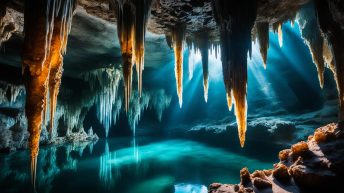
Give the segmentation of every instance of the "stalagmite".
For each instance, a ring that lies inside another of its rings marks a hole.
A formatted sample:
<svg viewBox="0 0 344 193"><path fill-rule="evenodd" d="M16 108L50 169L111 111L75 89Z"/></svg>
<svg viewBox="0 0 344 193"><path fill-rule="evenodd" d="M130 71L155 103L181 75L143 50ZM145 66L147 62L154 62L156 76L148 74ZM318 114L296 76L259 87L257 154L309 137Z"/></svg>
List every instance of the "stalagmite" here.
<svg viewBox="0 0 344 193"><path fill-rule="evenodd" d="M316 0L315 2L318 19L319 25L326 45L322 48L326 48L322 51L324 52L331 53L333 61L331 62L325 56L325 61L330 63L331 71L332 69L336 82L338 91L339 103L339 121L344 121L344 35L343 30L337 20L336 21L332 15L331 8L328 1ZM340 5L340 1L333 1L332 4Z"/></svg>
<svg viewBox="0 0 344 193"><path fill-rule="evenodd" d="M150 7L152 0L117 0L117 25L118 35L120 42L122 55L123 75L124 79L125 101L125 106L126 112L128 112L129 106L129 102L132 90L132 78L133 69L134 62L136 66L138 86L139 95L141 96L142 88L142 71L144 67L144 46L146 26L148 20Z"/></svg>
<svg viewBox="0 0 344 193"><path fill-rule="evenodd" d="M283 42L282 27L282 23L279 23L278 26L278 36L279 46L282 47L283 46Z"/></svg>
<svg viewBox="0 0 344 193"><path fill-rule="evenodd" d="M239 138L241 147L244 147L246 128L247 106L246 98L247 86L247 54L251 47L251 31L255 20L256 12L256 5L250 1L242 1L239 3L233 3L232 1L218 0L213 1L213 10L216 21L220 28L221 56L224 80L227 96L227 103L230 110L231 103L231 92L233 97L235 108L235 113L237 122ZM236 10L247 10L244 12L239 12Z"/></svg>
<svg viewBox="0 0 344 193"><path fill-rule="evenodd" d="M172 31L172 37L173 45L175 60L175 75L176 79L177 95L178 95L180 108L182 107L182 102L183 82L183 51L185 31L185 27L182 25L178 25L174 27Z"/></svg>
<svg viewBox="0 0 344 193"><path fill-rule="evenodd" d="M30 133L29 144L31 151L31 171L32 181L35 189L36 170L40 136L42 124L42 115L46 106L46 96L48 88L52 86L49 82L51 77L58 79L62 77L55 77L54 71L51 69L62 65L62 53L64 53L67 41L67 36L70 28L72 13L75 7L75 3L74 0L48 0L46 1L34 1L26 4L24 13L25 17L24 26L25 24L25 35L22 60L23 60L24 79L27 93L26 98L26 105L25 109L28 122L28 129ZM58 91L58 87L53 89ZM57 91L53 93L57 95ZM54 120L52 116L50 120Z"/></svg>
<svg viewBox="0 0 344 193"><path fill-rule="evenodd" d="M264 22L262 23L256 23L257 37L260 47L260 51L263 61L264 67L266 70L267 62L267 57L269 45L269 24L268 22Z"/></svg>
<svg viewBox="0 0 344 193"><path fill-rule="evenodd" d="M309 5L304 7L300 10L299 11L297 15L297 20L300 29L301 35L309 49L314 63L315 63L318 73L318 77L321 89L323 87L324 81L324 72L325 68L323 56L323 38L322 38L320 30L318 26L318 22L316 18L314 7Z"/></svg>

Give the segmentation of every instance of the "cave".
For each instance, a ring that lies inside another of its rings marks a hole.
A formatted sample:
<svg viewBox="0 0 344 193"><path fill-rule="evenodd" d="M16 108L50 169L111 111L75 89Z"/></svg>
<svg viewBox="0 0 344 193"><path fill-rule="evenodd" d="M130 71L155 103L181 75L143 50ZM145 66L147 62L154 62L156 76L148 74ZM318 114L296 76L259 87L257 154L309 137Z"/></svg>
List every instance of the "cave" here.
<svg viewBox="0 0 344 193"><path fill-rule="evenodd" d="M1 0L0 5L0 193L28 192L41 193L103 192L130 193L264 193L343 192L344 170L344 1L336 0L99 0Z"/></svg>

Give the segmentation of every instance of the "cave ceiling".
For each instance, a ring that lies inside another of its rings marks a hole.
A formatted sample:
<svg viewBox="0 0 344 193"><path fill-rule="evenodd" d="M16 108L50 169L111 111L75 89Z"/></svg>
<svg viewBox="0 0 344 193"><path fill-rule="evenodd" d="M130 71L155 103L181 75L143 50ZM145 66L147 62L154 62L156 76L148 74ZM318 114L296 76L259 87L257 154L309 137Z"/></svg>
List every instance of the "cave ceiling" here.
<svg viewBox="0 0 344 193"><path fill-rule="evenodd" d="M121 60L120 45L117 37L116 20L116 3L111 0L79 0L72 23L72 28L69 36L68 51L65 57L64 63L64 67L66 75L71 76L84 72L108 66L112 64L120 64ZM149 68L152 67L158 67L167 63L173 58L173 50L169 49L164 36L171 36L171 27L179 23L186 25L186 40L193 40L200 34L204 32L208 33L211 41L215 42L219 42L219 28L214 19L211 0L160 0L158 1L153 1L147 26L148 33L146 35L146 49L145 66ZM12 14L8 17L16 18L14 21L16 28L11 39L5 45L6 52L0 52L0 62L9 65L21 67L20 52L24 36L23 32L24 18L23 12L24 0L14 0L9 2L8 9ZM288 0L284 1L262 0L258 2L256 22L268 22L271 26L281 21L293 20L299 7L309 1L307 0ZM339 16L337 17L343 21L343 18Z"/></svg>

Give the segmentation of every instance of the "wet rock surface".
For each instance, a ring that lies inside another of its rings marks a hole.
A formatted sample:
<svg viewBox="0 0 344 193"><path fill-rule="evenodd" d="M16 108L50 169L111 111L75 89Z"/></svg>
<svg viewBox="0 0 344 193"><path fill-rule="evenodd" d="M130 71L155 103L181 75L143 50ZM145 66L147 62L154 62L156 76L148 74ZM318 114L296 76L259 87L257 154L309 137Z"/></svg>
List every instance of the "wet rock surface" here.
<svg viewBox="0 0 344 193"><path fill-rule="evenodd" d="M212 183L209 188L209 193L218 193L247 192L328 192L340 192L341 183L344 178L344 158L343 154L344 144L344 126L343 122L337 123L339 124L332 123L320 128L316 129L313 136L309 136L307 142L300 142L292 146L291 149L283 150L279 153L280 162L274 165L273 170L258 170L249 175L247 168L242 169L240 172L241 180L240 185Z"/></svg>
<svg viewBox="0 0 344 193"><path fill-rule="evenodd" d="M154 0L151 7L150 15L150 19L148 23L147 30L154 33L171 35L171 27L172 27L179 23L186 24L186 36L192 36L205 31L209 32L210 39L217 41L219 40L219 29L215 22L213 8L213 4L212 0ZM265 0L257 0L257 22L267 22L272 25L279 22L288 20L295 17L296 13L300 6L308 2L310 0L287 0L283 1ZM112 23L116 23L117 21L116 15L117 15L116 7L118 6L116 0L79 0L78 5L84 9L88 14L94 16ZM7 0L10 7L20 12L23 12L23 0ZM335 15L337 19L342 21L343 17L337 12ZM22 20L20 24L24 24Z"/></svg>

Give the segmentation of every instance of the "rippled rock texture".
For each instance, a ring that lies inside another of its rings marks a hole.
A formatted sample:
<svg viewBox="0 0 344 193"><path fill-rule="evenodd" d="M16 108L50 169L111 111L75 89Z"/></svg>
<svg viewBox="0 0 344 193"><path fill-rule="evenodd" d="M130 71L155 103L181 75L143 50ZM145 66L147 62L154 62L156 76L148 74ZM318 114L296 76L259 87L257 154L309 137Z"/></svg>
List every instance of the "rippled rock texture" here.
<svg viewBox="0 0 344 193"><path fill-rule="evenodd" d="M265 170L258 170L250 174L247 168L243 168L240 172L241 183L237 184L224 184L214 183L209 186L209 193L223 193L246 192L312 192L316 191L331 192L340 192L341 184L344 178L344 122L337 123L339 124L332 123L317 129L314 134L309 136L307 141L302 141L291 146L291 148L280 151L279 156L280 162L273 165L273 169Z"/></svg>

